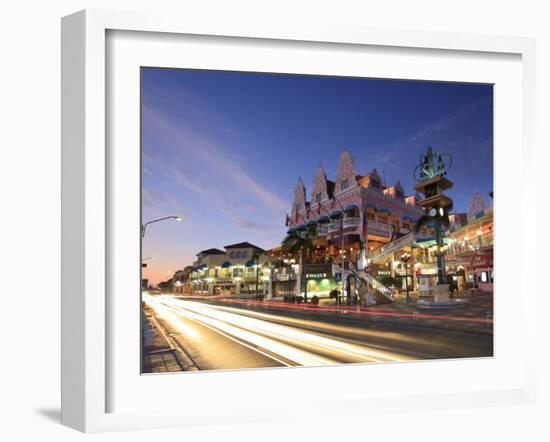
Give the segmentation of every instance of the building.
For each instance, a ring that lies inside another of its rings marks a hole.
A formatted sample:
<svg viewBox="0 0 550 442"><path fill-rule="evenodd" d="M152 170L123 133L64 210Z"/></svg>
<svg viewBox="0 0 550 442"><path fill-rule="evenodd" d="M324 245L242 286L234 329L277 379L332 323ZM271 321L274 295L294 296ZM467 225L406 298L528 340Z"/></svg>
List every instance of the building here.
<svg viewBox="0 0 550 442"><path fill-rule="evenodd" d="M194 266L186 266L183 270L179 270L175 272L172 278L173 282L173 292L178 294L182 294L186 293L184 288L189 286L191 279L191 274Z"/></svg>
<svg viewBox="0 0 550 442"><path fill-rule="evenodd" d="M465 288L476 288L482 291L492 292L494 276L493 257L493 207L484 201L480 194L476 193L471 200L465 223L453 225L447 235L450 240L447 261L447 272L457 275L458 283Z"/></svg>
<svg viewBox="0 0 550 442"><path fill-rule="evenodd" d="M331 257L337 257L344 249L352 260L358 260L360 244L366 243L368 248L373 250L384 245L396 237L411 232L416 221L422 214L422 210L416 203L418 198L414 195L407 195L399 182L389 186L384 184L376 169L365 175L356 174L352 157L348 150L343 150L340 156L335 181L329 180L320 164L313 180L311 194L308 200L305 184L299 178L295 190L291 213L287 221L289 232L302 230L309 226L316 225L320 248Z"/></svg>
<svg viewBox="0 0 550 442"><path fill-rule="evenodd" d="M492 292L494 275L493 264L493 213L492 206L483 201L480 195L476 192L471 200L468 213L456 213L450 215L450 228L445 234L443 247L445 254L445 272L447 276L455 281L459 290L474 288L488 292ZM388 266L387 273L394 267L396 271L391 275L399 278L403 277L404 264L400 258L405 253L410 253L412 258L408 270L410 287L419 290L420 295L431 295L437 280L437 259L435 252L437 248L433 237L428 230L425 235L414 234L414 240L410 244L399 247L399 242L406 238L396 241L385 248L392 252L393 267Z"/></svg>
<svg viewBox="0 0 550 442"><path fill-rule="evenodd" d="M416 222L423 214L423 210L417 203L420 197L415 194L406 194L399 181L392 185L384 184L375 168L365 175L357 175L350 152L343 150L340 156L335 181L329 180L323 168L319 165L313 181L309 199L304 183L298 178L290 214L287 218L288 234L301 233L314 226L317 236L314 241L315 248L312 261L315 265L326 264L324 271L314 273L330 275L324 286L333 288L334 282L341 291L349 291L344 282L349 274L349 262L380 281L388 281L399 289L419 290L421 295L431 295L437 281L436 246L431 227L422 227L418 233L413 230ZM461 289L474 285L482 290L492 290L493 273L492 264L492 207L478 194L474 194L467 213L455 213L450 216L451 228L444 239L446 256L446 271L452 278L460 280ZM301 271L290 267L286 272L282 272L281 281L274 280L274 295L288 292L291 283L284 284L285 278L299 280ZM272 251L273 256L288 261L293 258L279 248ZM300 289L296 289L297 294L304 289L302 281ZM323 295L327 291L313 289ZM306 276L309 294L310 283Z"/></svg>
<svg viewBox="0 0 550 442"><path fill-rule="evenodd" d="M209 249L199 252L190 273L190 280L183 290L188 294L219 295L267 294L269 289L270 269L268 265L270 258L262 248L248 242L242 242L225 246L224 251L217 249Z"/></svg>
<svg viewBox="0 0 550 442"><path fill-rule="evenodd" d="M363 176L356 172L351 154L345 148L341 153L334 181L328 179L323 167L319 164L314 178L309 196L302 180L298 178L290 214L287 218L288 234L298 233L314 226L317 234L315 241L314 264L330 263L335 267L321 273L331 275L332 280L325 284L333 289L332 284L336 282L337 274L344 280L350 261L362 270L368 267L369 272L378 276L389 275L395 276L397 267L395 253L414 243L413 229L416 222L423 213L422 208L417 204L418 198L415 194L407 194L399 181L391 185L386 185L375 168ZM384 250L385 246L391 242L396 250ZM281 257L281 250L274 250L275 254ZM321 290L322 295L327 290Z"/></svg>

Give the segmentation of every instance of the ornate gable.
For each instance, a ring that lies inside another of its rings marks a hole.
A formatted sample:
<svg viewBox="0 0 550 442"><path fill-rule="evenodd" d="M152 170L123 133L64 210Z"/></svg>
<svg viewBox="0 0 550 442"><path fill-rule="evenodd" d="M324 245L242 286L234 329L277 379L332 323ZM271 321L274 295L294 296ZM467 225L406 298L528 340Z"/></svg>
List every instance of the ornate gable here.
<svg viewBox="0 0 550 442"><path fill-rule="evenodd" d="M337 172L335 189L335 193L338 194L347 190L352 187L354 187L357 185L356 180L356 173L354 168L353 161L351 154L344 148L341 153L339 163L337 168Z"/></svg>
<svg viewBox="0 0 550 442"><path fill-rule="evenodd" d="M327 177L325 172L320 163L314 178L310 202L314 205L328 199L327 182Z"/></svg>
<svg viewBox="0 0 550 442"><path fill-rule="evenodd" d="M479 192L475 192L470 202L468 213L468 218L473 219L480 213L484 212L487 207L487 205L485 201Z"/></svg>
<svg viewBox="0 0 550 442"><path fill-rule="evenodd" d="M303 212L306 207L306 190L305 186L300 178L299 178L295 188L293 205L292 208L292 214L294 218L298 213Z"/></svg>

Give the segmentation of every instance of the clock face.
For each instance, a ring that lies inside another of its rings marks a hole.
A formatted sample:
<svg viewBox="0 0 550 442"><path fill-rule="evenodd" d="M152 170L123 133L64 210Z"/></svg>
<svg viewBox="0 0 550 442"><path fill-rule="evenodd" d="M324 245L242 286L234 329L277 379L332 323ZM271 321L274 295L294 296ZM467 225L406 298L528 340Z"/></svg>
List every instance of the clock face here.
<svg viewBox="0 0 550 442"><path fill-rule="evenodd" d="M433 217L434 216L436 216L437 212L438 211L434 208L431 208L429 212L429 215Z"/></svg>

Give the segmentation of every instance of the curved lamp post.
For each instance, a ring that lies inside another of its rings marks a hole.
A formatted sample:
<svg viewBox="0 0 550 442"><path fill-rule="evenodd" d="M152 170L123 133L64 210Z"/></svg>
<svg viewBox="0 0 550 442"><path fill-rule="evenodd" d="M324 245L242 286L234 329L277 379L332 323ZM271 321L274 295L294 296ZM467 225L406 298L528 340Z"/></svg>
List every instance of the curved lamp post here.
<svg viewBox="0 0 550 442"><path fill-rule="evenodd" d="M179 216L171 215L172 216L168 216L150 221L141 225L141 231L142 239L145 235L146 227L151 224L165 220L171 219L175 219L176 221L180 221L183 219Z"/></svg>

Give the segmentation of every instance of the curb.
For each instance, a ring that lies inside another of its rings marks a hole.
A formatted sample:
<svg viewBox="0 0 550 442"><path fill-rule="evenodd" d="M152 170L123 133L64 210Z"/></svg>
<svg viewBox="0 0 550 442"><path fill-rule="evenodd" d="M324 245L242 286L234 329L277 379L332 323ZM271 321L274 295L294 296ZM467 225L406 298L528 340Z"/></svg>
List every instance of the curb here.
<svg viewBox="0 0 550 442"><path fill-rule="evenodd" d="M170 335L162 324L160 319L151 313L149 311L148 319L157 334L160 335L173 352L179 364L183 371L198 371L200 370L194 361L187 353L179 343L179 342Z"/></svg>

